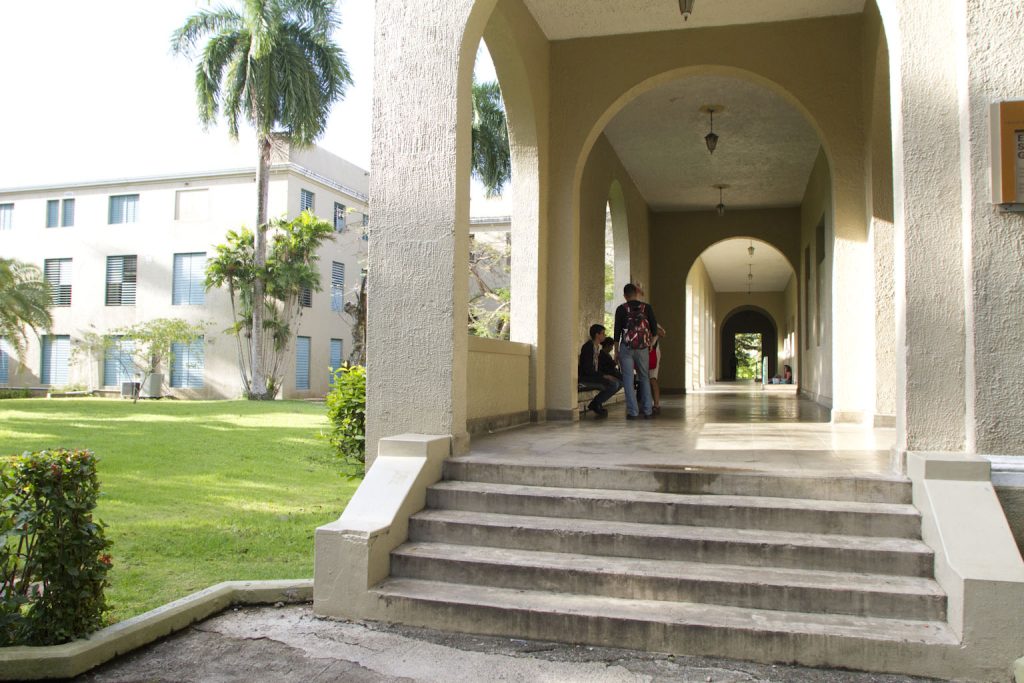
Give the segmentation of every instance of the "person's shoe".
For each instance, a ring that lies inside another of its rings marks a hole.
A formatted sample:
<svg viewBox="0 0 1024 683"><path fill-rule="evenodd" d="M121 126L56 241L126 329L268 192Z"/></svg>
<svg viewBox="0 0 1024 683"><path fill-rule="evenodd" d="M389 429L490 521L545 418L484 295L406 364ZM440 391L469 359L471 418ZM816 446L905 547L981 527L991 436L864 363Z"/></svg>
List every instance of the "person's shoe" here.
<svg viewBox="0 0 1024 683"><path fill-rule="evenodd" d="M627 413L626 415L626 419L629 420L633 420L640 419L640 415L631 415Z"/></svg>
<svg viewBox="0 0 1024 683"><path fill-rule="evenodd" d="M604 409L601 405L591 402L588 406L588 410L595 413L596 417L601 418L607 417L608 413L607 409Z"/></svg>
<svg viewBox="0 0 1024 683"><path fill-rule="evenodd" d="M660 415L661 411L661 410L660 406L654 406L652 409L652 413L655 415Z"/></svg>

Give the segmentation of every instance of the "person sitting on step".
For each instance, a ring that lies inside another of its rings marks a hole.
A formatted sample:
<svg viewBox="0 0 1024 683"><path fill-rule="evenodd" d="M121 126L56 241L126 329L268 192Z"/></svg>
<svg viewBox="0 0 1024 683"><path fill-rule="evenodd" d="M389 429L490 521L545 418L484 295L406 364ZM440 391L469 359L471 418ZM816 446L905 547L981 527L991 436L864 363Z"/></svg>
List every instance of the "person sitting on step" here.
<svg viewBox="0 0 1024 683"><path fill-rule="evenodd" d="M598 389L600 393L588 404L587 409L593 412L599 417L606 417L608 412L603 406L604 402L613 396L622 386L622 382L616 375L603 373L599 364L602 343L606 337L605 327L599 324L595 324L590 327L590 340L583 344L580 353L578 367L578 381L589 388Z"/></svg>

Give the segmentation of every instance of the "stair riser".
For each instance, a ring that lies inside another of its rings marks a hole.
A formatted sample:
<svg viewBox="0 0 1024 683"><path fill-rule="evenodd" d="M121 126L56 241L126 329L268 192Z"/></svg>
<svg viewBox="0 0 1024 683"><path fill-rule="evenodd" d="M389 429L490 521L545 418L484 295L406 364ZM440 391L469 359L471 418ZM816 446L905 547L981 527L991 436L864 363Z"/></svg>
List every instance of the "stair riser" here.
<svg viewBox="0 0 1024 683"><path fill-rule="evenodd" d="M794 586L761 585L750 583L648 576L533 566L507 565L442 558L410 556L397 553L391 557L391 576L518 589L597 595L615 598L688 602L810 613L847 614L861 616L915 620L945 620L945 596L910 596L897 592L877 593Z"/></svg>
<svg viewBox="0 0 1024 683"><path fill-rule="evenodd" d="M932 569L931 554L835 548L815 548L778 544L749 543L711 539L683 539L620 534L478 525L439 521L412 517L410 521L410 540L604 556L629 557L738 565L814 569L847 572L865 572L915 576L930 576Z"/></svg>
<svg viewBox="0 0 1024 683"><path fill-rule="evenodd" d="M729 658L768 663L791 663L814 667L842 668L865 671L888 672L938 677L949 673L951 657L956 656L956 647L910 642L880 642L821 633L764 632L716 626L644 621L637 619L501 608L485 605L439 602L385 594L381 597L391 621L408 625L468 633L635 649L648 651ZM987 680L995 680L1003 671L994 664Z"/></svg>
<svg viewBox="0 0 1024 683"><path fill-rule="evenodd" d="M893 503L911 503L910 483L867 479L778 477L767 475L749 475L711 472L628 469L606 469L582 467L548 467L457 461L447 461L444 467L444 478L450 480L573 488L588 488L694 494L743 495L824 500Z"/></svg>
<svg viewBox="0 0 1024 683"><path fill-rule="evenodd" d="M920 538L920 518L912 515L844 512L747 507L728 507L695 503L664 503L583 498L557 498L517 493L492 493L428 489L427 506L431 508L522 515L643 523L754 529L826 534L831 533L860 536Z"/></svg>

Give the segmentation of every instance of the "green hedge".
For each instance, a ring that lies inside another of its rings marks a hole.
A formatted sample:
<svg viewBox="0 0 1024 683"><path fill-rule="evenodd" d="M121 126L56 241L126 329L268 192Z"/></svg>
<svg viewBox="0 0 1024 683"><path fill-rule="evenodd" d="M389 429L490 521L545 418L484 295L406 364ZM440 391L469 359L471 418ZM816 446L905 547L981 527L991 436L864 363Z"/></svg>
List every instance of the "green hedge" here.
<svg viewBox="0 0 1024 683"><path fill-rule="evenodd" d="M92 518L99 494L96 460L91 451L54 449L25 455L9 460L0 471L0 633L0 645L49 645L62 643L86 636L101 626L106 607L104 593L111 561L102 523Z"/></svg>

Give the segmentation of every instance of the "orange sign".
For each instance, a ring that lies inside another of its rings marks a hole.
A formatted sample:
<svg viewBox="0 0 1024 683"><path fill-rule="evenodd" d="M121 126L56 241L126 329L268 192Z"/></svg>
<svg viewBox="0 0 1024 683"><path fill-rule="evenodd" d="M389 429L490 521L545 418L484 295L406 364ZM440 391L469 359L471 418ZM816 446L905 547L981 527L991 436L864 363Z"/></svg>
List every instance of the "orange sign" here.
<svg viewBox="0 0 1024 683"><path fill-rule="evenodd" d="M991 110L992 160L992 184L993 202L999 204L1015 204L1024 203L1024 100L994 103Z"/></svg>

